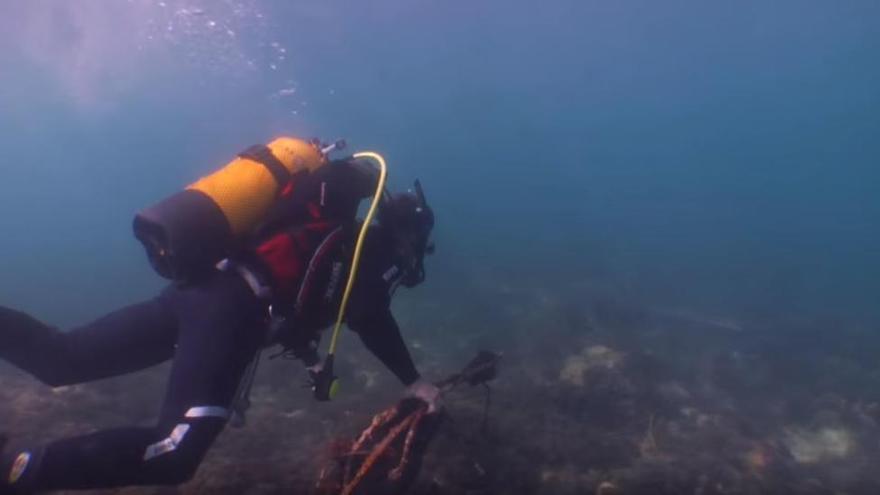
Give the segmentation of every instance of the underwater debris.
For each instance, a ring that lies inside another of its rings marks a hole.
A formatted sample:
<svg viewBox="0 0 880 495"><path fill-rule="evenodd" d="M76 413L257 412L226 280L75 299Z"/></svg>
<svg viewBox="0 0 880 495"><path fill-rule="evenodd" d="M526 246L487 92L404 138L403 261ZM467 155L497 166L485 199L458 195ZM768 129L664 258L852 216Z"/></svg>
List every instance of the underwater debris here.
<svg viewBox="0 0 880 495"><path fill-rule="evenodd" d="M354 442L338 441L331 442L329 463L320 472L316 486L317 493L326 495L389 494L404 493L417 477L426 451L444 419L445 413L428 414L428 404L418 398L404 398L375 416ZM452 375L437 384L444 395L465 382L471 386L484 385L497 376L497 365L502 355L482 350L461 372Z"/></svg>
<svg viewBox="0 0 880 495"><path fill-rule="evenodd" d="M418 399L407 398L374 416L370 424L353 443L335 441L331 445L330 465L322 469L316 484L316 493L345 495L379 493L402 493L417 475L424 452L440 421L440 415L427 416L427 404Z"/></svg>
<svg viewBox="0 0 880 495"><path fill-rule="evenodd" d="M650 312L658 321L665 322L677 326L682 325L696 329L736 332L740 332L744 331L744 326L733 318L725 317L706 316L693 311L687 310L654 309Z"/></svg>

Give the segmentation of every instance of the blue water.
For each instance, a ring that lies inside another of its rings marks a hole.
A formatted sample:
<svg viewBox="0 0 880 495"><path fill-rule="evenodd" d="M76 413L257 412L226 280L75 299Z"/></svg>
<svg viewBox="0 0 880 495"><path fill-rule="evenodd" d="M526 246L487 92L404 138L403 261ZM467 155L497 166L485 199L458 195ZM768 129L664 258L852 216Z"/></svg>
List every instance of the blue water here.
<svg viewBox="0 0 880 495"><path fill-rule="evenodd" d="M650 305L691 310L730 318L831 317L870 323L880 317L880 195L880 3L873 1L518 1L194 1L6 0L0 8L0 304L27 309L58 325L74 324L153 293L163 282L150 270L129 226L135 212L222 164L246 146L283 134L346 138L354 149L374 149L388 155L393 186L400 188L421 177L438 218L438 253L429 263L429 282L418 296L452 302L474 285L538 290L577 299L584 287L621 293ZM502 292L482 302L490 308L504 303Z"/></svg>

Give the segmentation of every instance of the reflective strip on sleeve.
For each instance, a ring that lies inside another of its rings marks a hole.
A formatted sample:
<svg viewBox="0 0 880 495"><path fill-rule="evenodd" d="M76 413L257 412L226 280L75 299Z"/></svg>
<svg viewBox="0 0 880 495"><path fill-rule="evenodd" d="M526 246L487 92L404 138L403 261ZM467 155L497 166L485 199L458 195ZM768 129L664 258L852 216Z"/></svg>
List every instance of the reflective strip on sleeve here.
<svg viewBox="0 0 880 495"><path fill-rule="evenodd" d="M191 425L182 423L176 426L168 437L147 447L143 459L146 461L161 455L172 452L177 449L178 445L182 442Z"/></svg>
<svg viewBox="0 0 880 495"><path fill-rule="evenodd" d="M10 485L14 485L22 476L28 467L32 457L31 453L27 452L20 452L15 459L10 469L7 480Z"/></svg>
<svg viewBox="0 0 880 495"><path fill-rule="evenodd" d="M218 406L197 406L189 409L185 414L185 418L194 418L215 417L224 419L228 419L230 415L229 410L226 408Z"/></svg>

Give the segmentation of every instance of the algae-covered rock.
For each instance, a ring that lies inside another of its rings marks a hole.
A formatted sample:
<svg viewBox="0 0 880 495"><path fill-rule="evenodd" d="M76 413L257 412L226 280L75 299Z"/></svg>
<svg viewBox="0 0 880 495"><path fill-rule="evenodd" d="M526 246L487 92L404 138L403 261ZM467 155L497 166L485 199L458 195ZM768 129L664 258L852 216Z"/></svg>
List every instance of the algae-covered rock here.
<svg viewBox="0 0 880 495"><path fill-rule="evenodd" d="M585 386L585 375L592 370L613 369L620 366L624 358L623 354L619 352L602 345L592 345L584 348L580 353L568 357L565 361L559 375L559 379L564 382L579 387Z"/></svg>
<svg viewBox="0 0 880 495"><path fill-rule="evenodd" d="M816 430L794 429L789 431L785 438L785 444L792 455L800 464L812 464L845 458L852 454L855 448L855 440L851 432L845 428L835 427L826 427Z"/></svg>

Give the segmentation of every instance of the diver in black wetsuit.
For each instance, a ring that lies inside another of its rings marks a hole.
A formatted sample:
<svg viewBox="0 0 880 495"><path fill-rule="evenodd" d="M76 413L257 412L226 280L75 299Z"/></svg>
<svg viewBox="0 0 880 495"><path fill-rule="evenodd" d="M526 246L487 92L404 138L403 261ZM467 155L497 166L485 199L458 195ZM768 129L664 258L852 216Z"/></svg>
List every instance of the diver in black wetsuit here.
<svg viewBox="0 0 880 495"><path fill-rule="evenodd" d="M177 484L190 480L211 445L230 418L232 404L249 364L263 347L277 343L305 363L313 375L321 368L316 346L320 331L333 323L345 281L357 226L354 220L358 203L375 179L352 163L331 167L332 177L318 178L322 185L321 207L297 198L279 206L249 248L194 284L171 286L151 300L121 309L82 327L64 333L18 311L0 307L0 356L50 386L75 384L128 373L173 359L169 382L156 426L117 428L55 441L41 448L2 451L5 438L0 438L0 494L49 490L109 488L130 485ZM378 224L369 230L345 322L408 389L409 393L426 401L433 411L438 392L435 386L422 379L412 361L389 306L397 286L414 287L424 280L423 257L434 248L427 242L435 220L417 183L417 192L387 196L380 211Z"/></svg>

